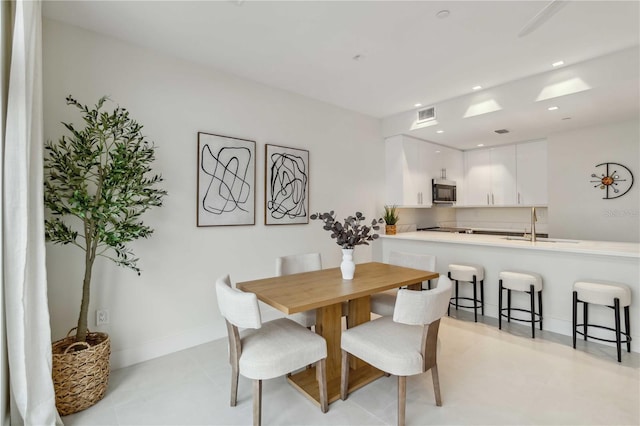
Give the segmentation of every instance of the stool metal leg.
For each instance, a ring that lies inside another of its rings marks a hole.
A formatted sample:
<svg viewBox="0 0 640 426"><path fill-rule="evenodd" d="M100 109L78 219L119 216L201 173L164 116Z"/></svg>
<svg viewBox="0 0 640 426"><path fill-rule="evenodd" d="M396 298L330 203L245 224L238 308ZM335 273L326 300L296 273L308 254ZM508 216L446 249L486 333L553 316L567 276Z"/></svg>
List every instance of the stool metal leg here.
<svg viewBox="0 0 640 426"><path fill-rule="evenodd" d="M619 298L614 298L615 323L616 342L617 354L617 358L618 362L621 362L621 332L620 327L621 329L620 318L620 308L619 304L620 304Z"/></svg>
<svg viewBox="0 0 640 426"><path fill-rule="evenodd" d="M448 307L447 314L449 317L450 315L450 308L451 304L450 302ZM450 280L451 280L451 272L448 272L447 275Z"/></svg>
<svg viewBox="0 0 640 426"><path fill-rule="evenodd" d="M507 289L507 317L509 323L511 320L511 289Z"/></svg>
<svg viewBox="0 0 640 426"><path fill-rule="evenodd" d="M498 313L499 325L499 329L501 329L502 319L502 302L503 294L502 279L500 279L499 282L499 296Z"/></svg>
<svg viewBox="0 0 640 426"><path fill-rule="evenodd" d="M535 338L535 297L534 286L530 284L530 292L531 312L531 322L532 338Z"/></svg>
<svg viewBox="0 0 640 426"><path fill-rule="evenodd" d="M455 295L455 299L456 303L455 304L456 310L458 310L459 298L458 299L459 282L458 280L454 281L456 282Z"/></svg>
<svg viewBox="0 0 640 426"><path fill-rule="evenodd" d="M540 322L539 327L542 332L543 328L543 312L542 295L542 291L539 291L538 294L538 298L539 312Z"/></svg>
<svg viewBox="0 0 640 426"><path fill-rule="evenodd" d="M587 302L583 302L583 317L584 323L583 327L584 337L583 335L585 342L587 339L588 319L588 304Z"/></svg>
<svg viewBox="0 0 640 426"><path fill-rule="evenodd" d="M481 315L484 315L484 280L481 280L480 283L481 299L480 304L481 302Z"/></svg>
<svg viewBox="0 0 640 426"><path fill-rule="evenodd" d="M572 328L573 346L574 350L576 348L577 324L577 301L578 303L577 295L577 291L573 291L573 313Z"/></svg>
<svg viewBox="0 0 640 426"><path fill-rule="evenodd" d="M631 341L630 335L631 337L630 327L629 310L629 306L625 306L624 308L625 322L625 328L627 343L626 341L627 348L627 352L630 352L631 345L630 341Z"/></svg>
<svg viewBox="0 0 640 426"><path fill-rule="evenodd" d="M477 284L476 277L474 274L473 279L473 296L474 318L474 322L477 322L477 307L478 309L477 302Z"/></svg>

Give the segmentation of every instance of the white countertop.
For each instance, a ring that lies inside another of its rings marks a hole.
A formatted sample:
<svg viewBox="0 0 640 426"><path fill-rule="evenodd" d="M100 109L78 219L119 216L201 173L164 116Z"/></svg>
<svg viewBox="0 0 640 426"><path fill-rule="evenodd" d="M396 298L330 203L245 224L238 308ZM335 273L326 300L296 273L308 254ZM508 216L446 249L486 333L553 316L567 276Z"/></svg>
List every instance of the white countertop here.
<svg viewBox="0 0 640 426"><path fill-rule="evenodd" d="M538 250L611 256L633 258L640 258L640 243L634 243L598 241L550 239L554 242L540 240L535 242L518 240L510 240L504 236L423 231L399 233L395 235L387 235L381 234L379 238L438 242L456 244L479 245L498 247L504 247L516 249Z"/></svg>

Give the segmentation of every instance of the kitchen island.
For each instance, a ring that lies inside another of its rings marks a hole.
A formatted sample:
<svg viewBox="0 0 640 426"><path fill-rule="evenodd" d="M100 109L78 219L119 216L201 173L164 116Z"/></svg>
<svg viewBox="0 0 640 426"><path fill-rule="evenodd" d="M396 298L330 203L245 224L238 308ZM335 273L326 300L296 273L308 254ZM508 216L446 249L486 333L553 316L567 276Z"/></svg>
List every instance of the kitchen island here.
<svg viewBox="0 0 640 426"><path fill-rule="evenodd" d="M437 272L446 275L449 263L475 263L485 266L484 292L485 298L485 316L498 318L498 275L502 270L530 271L540 273L543 278L543 301L544 329L571 337L572 307L572 286L575 281L583 279L605 280L627 284L632 290L631 319L632 351L640 353L640 244L632 243L554 239L548 240L540 239L535 242L513 239L503 236L418 231L381 236L377 243L373 245L374 260L386 262L391 251L432 254L437 256ZM609 308L593 306L589 311L589 321L613 326L613 313ZM529 302L528 295L514 292L511 306L527 308ZM460 285L460 295L471 296L472 285ZM612 338L610 334L602 334L598 329L589 334ZM582 322L580 313L578 323Z"/></svg>

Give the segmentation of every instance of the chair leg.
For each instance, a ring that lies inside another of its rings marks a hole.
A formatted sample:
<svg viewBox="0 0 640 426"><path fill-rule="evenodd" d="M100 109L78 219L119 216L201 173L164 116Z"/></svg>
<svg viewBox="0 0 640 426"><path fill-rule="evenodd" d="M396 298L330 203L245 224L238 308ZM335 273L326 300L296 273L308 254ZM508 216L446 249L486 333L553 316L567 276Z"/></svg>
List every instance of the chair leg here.
<svg viewBox="0 0 640 426"><path fill-rule="evenodd" d="M459 299L458 295L459 285L459 281L457 280L454 282L456 283L455 290L455 299L456 303L455 304L456 310L458 310Z"/></svg>
<svg viewBox="0 0 640 426"><path fill-rule="evenodd" d="M261 426L261 408L262 386L262 380L254 380L253 385L253 422L254 426Z"/></svg>
<svg viewBox="0 0 640 426"><path fill-rule="evenodd" d="M620 312L620 302L619 298L614 298L615 323L616 342L617 354L617 358L618 362L621 362L621 335Z"/></svg>
<svg viewBox="0 0 640 426"><path fill-rule="evenodd" d="M398 426L404 426L405 422L406 393L406 376L398 376Z"/></svg>
<svg viewBox="0 0 640 426"><path fill-rule="evenodd" d="M532 338L535 338L535 297L534 286L530 284L530 300L531 308L530 306L531 312L531 322Z"/></svg>
<svg viewBox="0 0 640 426"><path fill-rule="evenodd" d="M326 358L323 358L316 363L316 374L319 387L320 405L321 411L325 414L328 410L327 383L326 376Z"/></svg>
<svg viewBox="0 0 640 426"><path fill-rule="evenodd" d="M539 290L538 295L539 314L540 320L539 327L542 332L543 329L543 312L542 295L542 291L540 291Z"/></svg>
<svg viewBox="0 0 640 426"><path fill-rule="evenodd" d="M631 347L630 340L631 342L630 335L631 337L630 328L630 321L629 306L625 306L624 308L625 322L625 328L627 343L626 341L627 348L627 352L631 352Z"/></svg>
<svg viewBox="0 0 640 426"><path fill-rule="evenodd" d="M230 406L235 407L237 403L237 395L239 375L239 371L237 366L232 364L231 385Z"/></svg>
<svg viewBox="0 0 640 426"><path fill-rule="evenodd" d="M500 279L499 282L499 297L498 310L499 328L501 331L502 319L502 302L503 294L502 279Z"/></svg>
<svg viewBox="0 0 640 426"><path fill-rule="evenodd" d="M474 274L472 284L473 282L473 292L474 318L474 322L477 322L477 300L478 302L477 295L477 284L476 277Z"/></svg>
<svg viewBox="0 0 640 426"><path fill-rule="evenodd" d="M348 395L349 368L348 359L348 353L344 350L342 350L341 371L341 378L340 395L342 400L346 400Z"/></svg>
<svg viewBox="0 0 640 426"><path fill-rule="evenodd" d="M434 392L437 406L442 406L441 394L440 390L439 377L437 366L437 364L431 367L433 385L434 387Z"/></svg>
<svg viewBox="0 0 640 426"><path fill-rule="evenodd" d="M573 346L574 350L576 348L577 328L577 292L573 290L573 307L572 312L573 310L572 328Z"/></svg>
<svg viewBox="0 0 640 426"><path fill-rule="evenodd" d="M507 289L507 317L509 323L511 319L511 289Z"/></svg>

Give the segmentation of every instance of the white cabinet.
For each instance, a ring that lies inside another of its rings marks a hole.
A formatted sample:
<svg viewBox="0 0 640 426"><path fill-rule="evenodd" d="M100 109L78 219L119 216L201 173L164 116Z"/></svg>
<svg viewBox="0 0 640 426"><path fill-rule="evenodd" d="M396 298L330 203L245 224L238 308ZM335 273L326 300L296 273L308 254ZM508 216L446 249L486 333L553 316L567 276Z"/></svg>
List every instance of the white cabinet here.
<svg viewBox="0 0 640 426"><path fill-rule="evenodd" d="M465 205L476 206L507 206L516 205L516 163L515 146L511 145L494 148L465 152L465 190L466 194Z"/></svg>
<svg viewBox="0 0 640 426"><path fill-rule="evenodd" d="M386 204L393 204L406 207L432 207L431 179L440 178L442 169L446 169L447 180L457 180L459 184L458 192L459 192L463 175L463 155L461 151L405 136L399 135L385 139L386 180Z"/></svg>
<svg viewBox="0 0 640 426"><path fill-rule="evenodd" d="M401 136L395 136L385 141L386 177L386 203L392 205L419 207L431 207L430 189L431 184L427 171L427 153L421 141Z"/></svg>
<svg viewBox="0 0 640 426"><path fill-rule="evenodd" d="M520 144L516 145L517 183L517 201L518 205L546 205L547 203L547 144L546 140Z"/></svg>

